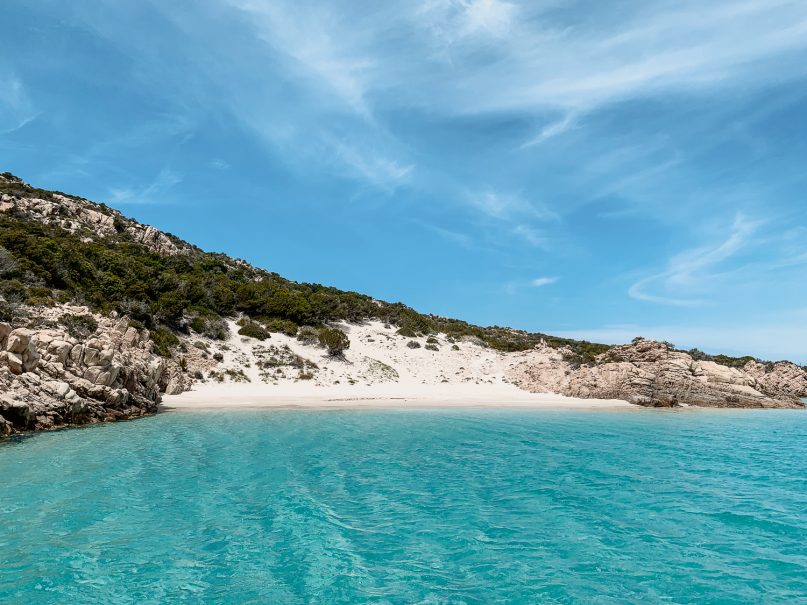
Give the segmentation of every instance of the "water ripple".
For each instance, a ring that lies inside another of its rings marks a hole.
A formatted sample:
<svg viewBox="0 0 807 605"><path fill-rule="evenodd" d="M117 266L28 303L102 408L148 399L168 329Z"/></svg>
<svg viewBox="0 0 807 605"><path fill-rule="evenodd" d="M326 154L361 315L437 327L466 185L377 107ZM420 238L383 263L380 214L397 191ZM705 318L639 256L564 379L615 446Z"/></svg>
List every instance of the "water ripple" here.
<svg viewBox="0 0 807 605"><path fill-rule="evenodd" d="M807 478L802 471L807 454L807 416L798 412L509 412L457 410L424 412L216 412L169 414L139 421L35 436L0 444L0 602L38 604L295 603L807 603Z"/></svg>

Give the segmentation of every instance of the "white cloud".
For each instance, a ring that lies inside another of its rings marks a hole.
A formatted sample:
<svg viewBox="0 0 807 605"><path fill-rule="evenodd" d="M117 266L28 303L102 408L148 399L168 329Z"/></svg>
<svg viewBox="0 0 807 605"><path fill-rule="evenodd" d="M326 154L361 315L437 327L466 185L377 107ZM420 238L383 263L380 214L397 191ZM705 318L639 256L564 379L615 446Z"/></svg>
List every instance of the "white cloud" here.
<svg viewBox="0 0 807 605"><path fill-rule="evenodd" d="M632 298L648 302L678 306L699 306L708 302L701 298L694 298L687 295L704 290L705 286L714 285L719 273L718 269L722 263L731 258L747 245L750 237L763 223L749 221L741 215L736 216L728 238L716 245L707 245L683 252L670 260L668 268L662 272L649 276L635 283L629 288L628 293Z"/></svg>
<svg viewBox="0 0 807 605"><path fill-rule="evenodd" d="M467 193L464 197L470 206L475 208L490 217L502 220L510 220L520 216L541 221L558 221L559 217L556 213L540 204L528 201L518 194L498 191L491 189L483 189ZM533 232L526 225L520 225L515 228L517 233L526 236Z"/></svg>
<svg viewBox="0 0 807 605"><path fill-rule="evenodd" d="M529 284L534 287L541 287L549 285L557 282L559 278L555 277L541 277L533 279Z"/></svg>
<svg viewBox="0 0 807 605"><path fill-rule="evenodd" d="M40 116L41 112L35 110L23 83L15 74L0 74L0 134L10 134L21 129Z"/></svg>
<svg viewBox="0 0 807 605"><path fill-rule="evenodd" d="M332 157L339 169L346 169L349 175L390 193L409 180L415 168L414 164L403 164L367 149L336 140L330 141L334 153Z"/></svg>
<svg viewBox="0 0 807 605"><path fill-rule="evenodd" d="M512 233L520 237L533 246L538 247L546 247L548 244L548 238L540 231L534 228L524 224L519 224L513 228Z"/></svg>
<svg viewBox="0 0 807 605"><path fill-rule="evenodd" d="M552 138L559 136L575 127L577 120L577 112L569 112L560 120L552 122L543 128L537 135L520 146L520 149L525 149L539 145Z"/></svg>
<svg viewBox="0 0 807 605"><path fill-rule="evenodd" d="M427 228L437 234L444 239L465 248L471 248L473 243L473 239L470 235L447 229L433 225L426 225Z"/></svg>
<svg viewBox="0 0 807 605"><path fill-rule="evenodd" d="M314 86L327 88L332 98L338 99L359 114L369 116L370 112L364 98L371 81L376 59L372 54L362 49L362 32L356 29L358 22L346 22L348 11L343 11L324 5L316 6L304 3L264 2L257 0L228 0L232 6L250 15L252 21L256 26L263 41L292 60L291 68L301 67L305 75L310 77Z"/></svg>
<svg viewBox="0 0 807 605"><path fill-rule="evenodd" d="M471 34L481 31L487 32L497 36L501 36L509 32L516 13L517 8L514 4L500 0L474 0L460 3L464 7L465 32Z"/></svg>
<svg viewBox="0 0 807 605"><path fill-rule="evenodd" d="M111 188L109 192L109 202L113 205L148 204L157 203L164 203L166 194L176 185L182 182L183 177L167 168L163 168L150 183L142 187L121 187Z"/></svg>

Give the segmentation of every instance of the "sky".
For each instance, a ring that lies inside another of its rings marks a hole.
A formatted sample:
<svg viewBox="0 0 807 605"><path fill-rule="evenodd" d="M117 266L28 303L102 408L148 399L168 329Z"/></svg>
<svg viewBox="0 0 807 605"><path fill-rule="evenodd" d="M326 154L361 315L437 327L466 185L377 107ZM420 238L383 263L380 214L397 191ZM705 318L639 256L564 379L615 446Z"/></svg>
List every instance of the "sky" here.
<svg viewBox="0 0 807 605"><path fill-rule="evenodd" d="M295 280L328 284L483 325L502 325L605 342L624 342L638 335L668 340L680 347L807 362L807 3L800 1L675 1L340 0L4 0L0 60L0 167L37 186L87 196L212 251L225 252Z"/></svg>

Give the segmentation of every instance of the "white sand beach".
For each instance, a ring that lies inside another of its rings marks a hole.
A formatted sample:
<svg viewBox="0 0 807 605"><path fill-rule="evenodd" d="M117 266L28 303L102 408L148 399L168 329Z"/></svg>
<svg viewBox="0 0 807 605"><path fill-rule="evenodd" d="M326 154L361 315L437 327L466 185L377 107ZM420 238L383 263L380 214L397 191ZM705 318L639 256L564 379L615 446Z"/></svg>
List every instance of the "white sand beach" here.
<svg viewBox="0 0 807 605"><path fill-rule="evenodd" d="M164 397L163 409L260 408L350 408L354 409L487 407L494 408L598 409L636 407L622 400L584 399L546 393L531 393L516 387L508 377L508 370L523 360L525 355L539 355L539 352L503 353L470 341L455 342L440 334L430 343L424 338L403 337L379 322L368 322L364 324L341 324L341 328L348 332L351 343L342 360L327 356L322 348L276 332L265 342L238 335L238 326L231 324L231 338L227 342L206 341L207 353L217 352L223 359L207 372L205 382L195 384L190 391ZM204 366L201 348L188 352L189 363L194 367ZM304 371L290 362L304 363ZM411 342L421 345L412 349Z"/></svg>
<svg viewBox="0 0 807 605"><path fill-rule="evenodd" d="M494 388L476 385L472 388L447 388L434 385L427 389L353 388L325 387L272 387L264 385L249 385L227 384L205 386L178 395L166 396L162 405L163 409L209 409L264 408L286 409L295 408L326 409L391 409L462 408L587 409L630 408L638 407L621 400L584 399L552 394L529 393L515 388Z"/></svg>

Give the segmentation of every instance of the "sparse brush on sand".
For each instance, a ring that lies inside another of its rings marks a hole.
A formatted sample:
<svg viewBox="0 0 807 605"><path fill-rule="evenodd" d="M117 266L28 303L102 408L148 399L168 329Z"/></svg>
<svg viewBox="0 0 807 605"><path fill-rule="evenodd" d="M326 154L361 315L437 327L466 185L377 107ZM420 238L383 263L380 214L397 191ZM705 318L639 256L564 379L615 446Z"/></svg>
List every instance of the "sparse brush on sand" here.
<svg viewBox="0 0 807 605"><path fill-rule="evenodd" d="M365 408L456 407L561 407L594 408L631 406L620 400L584 399L528 392L515 386L508 374L528 356L542 355L538 350L525 353L504 353L470 340L458 342L443 335L412 337L400 335L394 328L375 321L359 324L339 324L351 345L336 356L311 338L299 338L273 332L270 339L262 340L239 334L234 324L229 340L222 342L210 341L188 357L192 368L215 350L221 354L221 362L206 372L189 392L164 397L164 408L259 407ZM412 342L422 345L413 349Z"/></svg>

